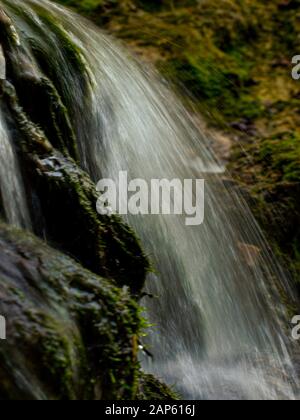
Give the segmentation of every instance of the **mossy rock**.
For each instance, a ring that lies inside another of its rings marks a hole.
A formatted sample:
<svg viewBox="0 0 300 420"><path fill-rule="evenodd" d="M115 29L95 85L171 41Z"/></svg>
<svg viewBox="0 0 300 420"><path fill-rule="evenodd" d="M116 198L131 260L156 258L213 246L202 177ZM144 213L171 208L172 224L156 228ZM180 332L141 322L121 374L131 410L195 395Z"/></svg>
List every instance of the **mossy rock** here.
<svg viewBox="0 0 300 420"><path fill-rule="evenodd" d="M7 339L0 344L0 400L108 400L124 399L163 400L179 398L177 394L152 376L142 373L137 359L138 339L145 326L139 305L133 300L126 288L121 289L115 286L113 281L100 277L85 269L65 254L55 250L30 234L0 223L0 312L7 320Z"/></svg>
<svg viewBox="0 0 300 420"><path fill-rule="evenodd" d="M149 374L141 373L139 381L138 392L136 399L141 400L149 400L154 401L169 400L173 400L175 401L180 399L179 395L169 387L168 387L159 381L154 376Z"/></svg>
<svg viewBox="0 0 300 420"><path fill-rule="evenodd" d="M138 372L138 364L135 344L142 325L139 308L125 289L117 289L110 280L99 277L84 269L73 260L63 254L52 249L39 240L28 234L0 224L0 292L1 296L0 311L7 319L7 340L2 342L0 348L0 399L106 399L133 398L137 390Z"/></svg>

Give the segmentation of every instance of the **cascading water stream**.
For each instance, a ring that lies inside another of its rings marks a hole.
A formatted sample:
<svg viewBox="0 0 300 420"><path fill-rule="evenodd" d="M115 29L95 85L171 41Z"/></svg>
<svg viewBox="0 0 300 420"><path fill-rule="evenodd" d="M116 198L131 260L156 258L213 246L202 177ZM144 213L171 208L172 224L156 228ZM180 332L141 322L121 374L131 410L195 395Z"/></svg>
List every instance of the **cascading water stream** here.
<svg viewBox="0 0 300 420"><path fill-rule="evenodd" d="M197 227L186 227L183 216L128 216L128 222L136 231L156 267L157 273L150 276L147 290L158 298L144 300L150 321L156 324L147 340L153 359L143 359L144 367L177 388L186 398L203 399L275 399L279 398L294 399L297 382L290 357L289 341L284 330L288 325L275 283L277 283L289 293L289 285L282 271L268 251L258 226L236 188L223 182L224 175L218 163L209 150L209 144L191 117L165 85L139 64L115 41L87 22L64 8L47 1L28 1L11 0L0 2L21 29L24 42L34 40L35 46L46 55L53 64L59 63L59 69L55 75L60 93L70 110L81 153L82 163L96 181L104 177L118 181L119 171L127 171L129 179L142 178L148 182L152 179L189 179L202 178L206 180L205 223ZM89 88L88 95L83 89L77 74L73 73L63 47L63 42L44 19L39 18L41 14L54 17L62 33L69 37L78 48L85 63ZM1 133L8 133L1 124ZM1 180L6 179L1 171Z"/></svg>
<svg viewBox="0 0 300 420"><path fill-rule="evenodd" d="M13 143L7 126L0 108L0 181L1 179L0 187L1 195L5 216L7 220L10 224L28 229L30 229L31 224L28 212L25 194L19 166Z"/></svg>

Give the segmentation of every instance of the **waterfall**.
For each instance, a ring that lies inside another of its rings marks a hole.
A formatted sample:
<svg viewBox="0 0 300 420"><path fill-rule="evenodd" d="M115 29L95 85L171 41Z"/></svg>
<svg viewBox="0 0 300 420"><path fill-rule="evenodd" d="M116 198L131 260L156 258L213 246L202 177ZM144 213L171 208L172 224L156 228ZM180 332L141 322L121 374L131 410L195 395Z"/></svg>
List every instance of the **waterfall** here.
<svg viewBox="0 0 300 420"><path fill-rule="evenodd" d="M0 188L2 201L6 220L11 224L20 227L30 229L30 222L24 189L17 157L9 130L0 108Z"/></svg>
<svg viewBox="0 0 300 420"><path fill-rule="evenodd" d="M292 294L284 273L271 254L259 228L238 188L226 179L227 175L210 150L210 143L190 114L180 103L163 81L129 54L123 46L82 18L62 7L44 0L11 0L0 2L21 29L22 39L49 57L59 92L70 112L77 137L83 166L91 175L95 182L104 177L118 181L119 171L127 171L130 179L142 178L148 182L152 179L205 179L205 221L201 226L191 227L185 225L183 215L127 216L126 220L135 229L155 267L155 273L149 275L147 291L155 298L144 298L148 319L154 325L145 342L153 357L142 357L143 367L176 388L185 398L200 399L295 399L298 384L291 359L292 346L288 329L289 325L277 286ZM5 194L11 194L5 201L13 206L6 211L14 218L17 200L11 200L12 191L16 191L16 167L6 134L7 130L1 122L1 148L6 147L8 169L1 165L1 185ZM68 37L77 48L86 69L87 91L79 77L72 69L61 38L40 16L46 14L55 18L62 34Z"/></svg>

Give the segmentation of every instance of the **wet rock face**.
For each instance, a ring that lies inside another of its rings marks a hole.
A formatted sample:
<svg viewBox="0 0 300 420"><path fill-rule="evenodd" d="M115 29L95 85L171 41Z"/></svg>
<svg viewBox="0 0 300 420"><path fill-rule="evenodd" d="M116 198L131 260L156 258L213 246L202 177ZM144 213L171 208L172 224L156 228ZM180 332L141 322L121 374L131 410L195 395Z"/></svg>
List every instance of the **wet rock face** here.
<svg viewBox="0 0 300 420"><path fill-rule="evenodd" d="M15 143L18 150L26 185L29 205L34 221L34 232L50 241L77 259L87 268L100 275L114 279L120 287L127 285L135 295L141 294L149 264L133 232L116 216L110 217L98 215L96 210L97 194L95 186L88 175L78 165L76 139L70 123L69 111L64 105L52 81L42 75L42 71L20 40L11 20L5 13L0 12L0 39L6 64L7 80L0 80L1 107L10 128L14 133ZM84 70L82 62L74 59L75 50L70 41L70 53L78 73ZM52 23L50 29L56 26Z"/></svg>
<svg viewBox="0 0 300 420"><path fill-rule="evenodd" d="M36 223L33 230L41 236L45 235L52 242L56 243L59 247L75 257L87 268L98 274L114 279L119 286L129 286L133 294L139 295L144 285L146 274L149 268L149 264L132 230L122 222L120 218L116 216L111 217L98 215L96 210L97 194L95 186L88 175L68 156L53 148L43 131L37 126L31 122L18 103L18 98L13 86L6 81L0 81L0 90L2 94L1 102L8 118L17 133L18 142L21 147L19 152L23 166L23 171L31 200L36 199L42 220L40 228ZM33 219L37 219L35 212Z"/></svg>
<svg viewBox="0 0 300 420"><path fill-rule="evenodd" d="M7 321L7 340L0 343L0 399L61 399L133 398L135 394L138 369L136 357L136 345L140 322L138 305L131 299L127 291L114 287L112 283L87 271L68 257L50 248L32 236L0 224L0 313L4 315Z"/></svg>

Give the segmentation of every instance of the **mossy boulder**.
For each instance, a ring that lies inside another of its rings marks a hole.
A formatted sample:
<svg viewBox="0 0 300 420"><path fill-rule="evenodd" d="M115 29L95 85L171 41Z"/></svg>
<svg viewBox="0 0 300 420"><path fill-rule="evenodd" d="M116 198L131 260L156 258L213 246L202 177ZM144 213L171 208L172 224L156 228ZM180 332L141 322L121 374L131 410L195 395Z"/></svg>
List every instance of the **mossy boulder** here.
<svg viewBox="0 0 300 420"><path fill-rule="evenodd" d="M36 237L18 229L0 223L0 312L7 320L7 339L0 342L0 400L66 400L133 399L154 400L179 399L178 395L151 375L141 372L138 360L138 342L145 325L139 305L132 298L127 288L118 288L111 279L105 279L85 269L68 256L50 247Z"/></svg>
<svg viewBox="0 0 300 420"><path fill-rule="evenodd" d="M7 340L0 343L0 399L95 399L134 398L137 391L139 372L139 366L137 360L137 342L142 324L139 306L131 298L127 290L115 287L113 283L86 270L69 257L49 247L39 240L28 234L0 224L0 313L7 318Z"/></svg>

